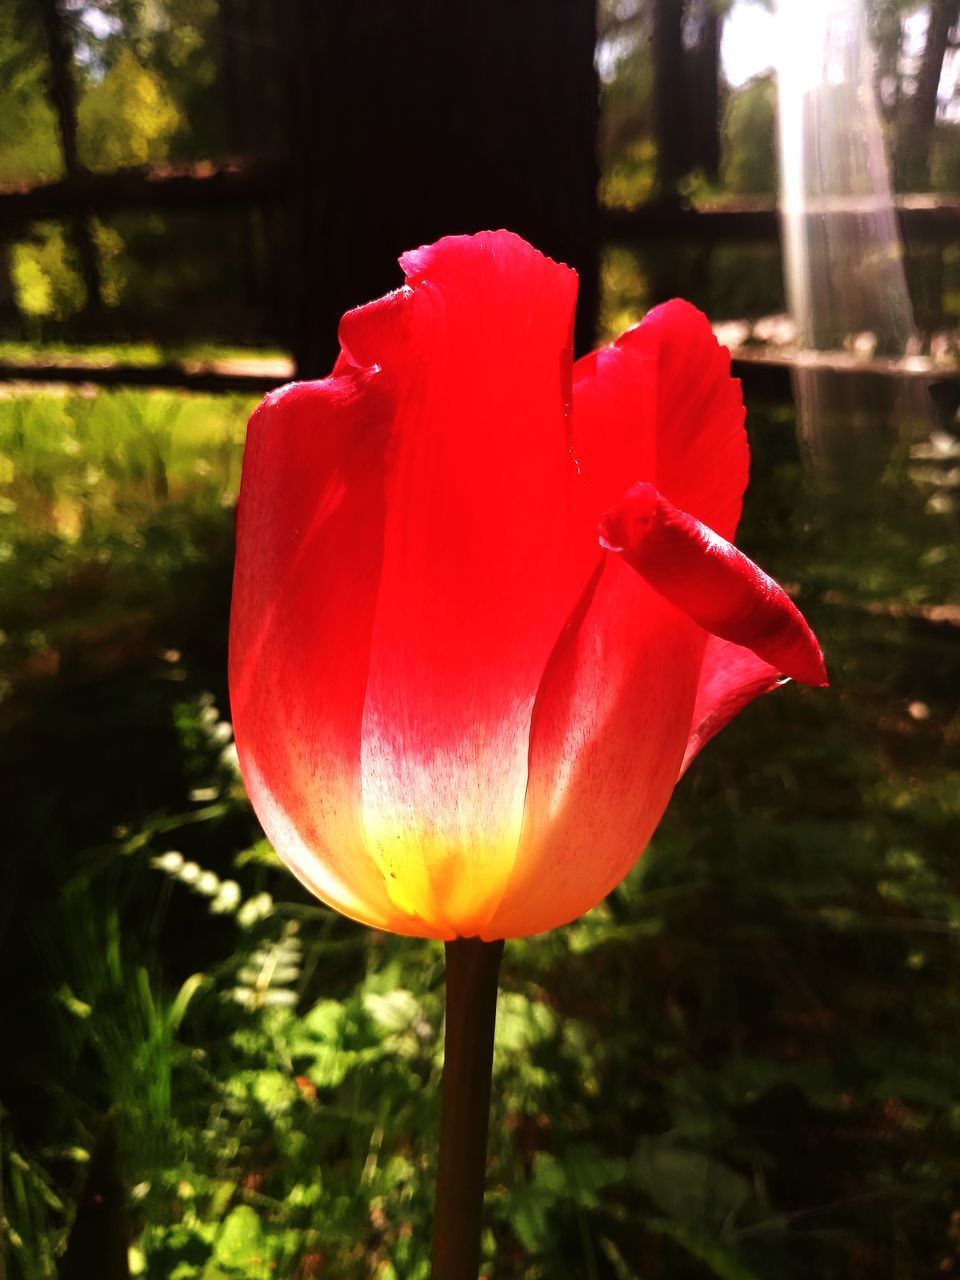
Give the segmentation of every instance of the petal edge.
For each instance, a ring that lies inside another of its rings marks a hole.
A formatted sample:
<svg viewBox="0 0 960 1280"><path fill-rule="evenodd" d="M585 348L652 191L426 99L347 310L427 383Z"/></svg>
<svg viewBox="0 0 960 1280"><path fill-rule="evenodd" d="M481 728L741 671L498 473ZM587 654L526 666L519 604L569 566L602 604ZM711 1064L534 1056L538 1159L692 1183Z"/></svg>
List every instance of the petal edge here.
<svg viewBox="0 0 960 1280"><path fill-rule="evenodd" d="M652 484L638 483L601 519L600 544L629 563L655 590L713 635L747 648L789 677L820 688L828 683L822 651L808 623L781 587L737 548L689 514L673 506Z"/></svg>

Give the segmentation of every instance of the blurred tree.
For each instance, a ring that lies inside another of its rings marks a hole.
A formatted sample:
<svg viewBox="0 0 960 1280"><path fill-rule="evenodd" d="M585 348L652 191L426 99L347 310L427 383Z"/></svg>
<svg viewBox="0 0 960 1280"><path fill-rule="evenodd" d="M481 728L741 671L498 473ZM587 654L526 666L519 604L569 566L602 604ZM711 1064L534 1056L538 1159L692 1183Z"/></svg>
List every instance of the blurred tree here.
<svg viewBox="0 0 960 1280"><path fill-rule="evenodd" d="M77 96L74 78L73 34L59 0L39 0L39 12L46 40L48 87L50 102L56 115L64 167L68 178L77 178L84 172L77 148ZM91 313L97 312L101 305L100 271L96 247L90 222L85 216L79 216L72 222L72 237L76 248L85 295L84 308Z"/></svg>
<svg viewBox="0 0 960 1280"><path fill-rule="evenodd" d="M48 99L45 69L45 56L39 24L29 21L25 0L0 6L0 118L4 122L0 134L0 182L5 184L57 178L63 171L63 163L57 136L57 119Z"/></svg>
<svg viewBox="0 0 960 1280"><path fill-rule="evenodd" d="M877 54L875 83L878 103L885 118L889 121L895 120L902 96L902 79L900 75L900 65L903 43L903 12L909 0L869 0L868 11Z"/></svg>
<svg viewBox="0 0 960 1280"><path fill-rule="evenodd" d="M772 74L755 77L730 95L724 119L724 150L722 181L725 189L739 195L775 195L777 190L776 115L776 82Z"/></svg>
<svg viewBox="0 0 960 1280"><path fill-rule="evenodd" d="M42 44L38 25L25 20L24 4L10 3L0 8L0 120L4 121L0 135L0 184L56 178L62 171L62 159L57 139L56 120L47 98ZM9 245L0 244L0 324L17 325L17 294L13 274L13 255Z"/></svg>
<svg viewBox="0 0 960 1280"><path fill-rule="evenodd" d="M84 60L86 96L102 90L103 109L88 118L81 109L79 125L82 148L91 153L97 147L95 128L108 122L111 100L138 137L130 146L134 153L148 151L151 140L162 134L164 141L163 155L146 154L145 159L202 160L240 149L231 135L231 119L223 99L217 30L221 6L213 0L92 0L82 6L86 21L81 24L77 39ZM151 102L164 119L162 130L149 123ZM142 163L142 159L123 160L116 163Z"/></svg>
<svg viewBox="0 0 960 1280"><path fill-rule="evenodd" d="M720 74L720 44L723 21L729 4L719 0L690 0L684 26L684 43L686 51L686 94L690 112L689 166L701 170L709 181L716 182L719 176L721 153L720 123L722 114Z"/></svg>
<svg viewBox="0 0 960 1280"><path fill-rule="evenodd" d="M667 198L676 194L681 177L688 169L689 103L682 89L684 80L683 19L683 0L652 0L652 28L651 32L653 75L653 123L656 146L656 189L658 196Z"/></svg>
<svg viewBox="0 0 960 1280"><path fill-rule="evenodd" d="M649 198L654 189L656 152L653 136L652 92L653 70L650 43L650 11L641 0L628 4L621 0L601 0L598 18L598 48L601 71L601 104L599 145L604 203L611 206L633 208Z"/></svg>
<svg viewBox="0 0 960 1280"><path fill-rule="evenodd" d="M930 173L931 186L935 191L956 192L960 191L960 126L952 123L937 124L931 150Z"/></svg>
<svg viewBox="0 0 960 1280"><path fill-rule="evenodd" d="M717 183L720 165L720 120L724 111L720 71L720 38L731 0L603 0L599 12L599 45L603 82L601 153L604 162L605 198L616 205L635 205L655 194L668 198L675 196L691 172L699 172L710 184Z"/></svg>
<svg viewBox="0 0 960 1280"><path fill-rule="evenodd" d="M938 91L945 55L960 14L960 0L931 0L926 37L913 92L902 100L896 154L898 176L901 186L913 190L928 189L930 181L930 158L938 107Z"/></svg>
<svg viewBox="0 0 960 1280"><path fill-rule="evenodd" d="M25 316L41 321L51 318L62 320L77 315L83 308L85 297L83 281L80 273L75 244L71 242L60 224L43 223L34 226L30 238L14 246L12 257L12 275L20 310Z"/></svg>
<svg viewBox="0 0 960 1280"><path fill-rule="evenodd" d="M79 148L81 157L89 169L109 172L122 167L167 159L171 139L181 123L181 117L162 80L142 64L130 48L124 48L102 79L88 83L79 102L78 113Z"/></svg>

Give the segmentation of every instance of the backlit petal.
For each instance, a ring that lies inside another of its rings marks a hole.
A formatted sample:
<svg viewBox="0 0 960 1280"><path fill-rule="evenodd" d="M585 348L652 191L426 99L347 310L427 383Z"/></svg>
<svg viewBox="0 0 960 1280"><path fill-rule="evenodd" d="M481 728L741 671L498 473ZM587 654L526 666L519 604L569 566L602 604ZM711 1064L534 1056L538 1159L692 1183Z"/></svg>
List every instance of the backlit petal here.
<svg viewBox="0 0 960 1280"><path fill-rule="evenodd" d="M515 855L522 820L530 715L544 665L596 553L595 544L578 558L570 551L573 468L569 446L570 348L576 277L511 234L497 232L445 240L402 257L408 285L387 301L345 317L341 338L349 359L396 373L399 405L388 465L383 568L376 610L362 732L361 771L365 831L392 896L401 906L462 935L473 933L499 896Z"/></svg>
<svg viewBox="0 0 960 1280"><path fill-rule="evenodd" d="M623 563L611 556L600 568L595 587L558 642L538 695L531 737L529 779L522 840L516 865L500 907L481 929L483 938L520 936L547 930L573 919L598 903L621 881L645 847L664 810L675 785L688 736L705 638L703 631L650 588Z"/></svg>
<svg viewBox="0 0 960 1280"><path fill-rule="evenodd" d="M237 551L230 639L230 679L232 714L243 777L258 817L282 858L315 894L345 914L372 925L415 934L438 934L430 922L416 920L390 900L379 867L365 850L360 815L360 728L374 608L382 558L385 451L395 404L381 375L352 373L315 383L296 384L269 395L253 416L248 431L237 523Z"/></svg>
<svg viewBox="0 0 960 1280"><path fill-rule="evenodd" d="M574 447L584 475L584 517L594 523L637 479L654 483L667 498L728 538L734 537L748 476L749 460L740 383L730 377L730 354L718 344L704 315L688 303L676 299L652 310L638 326L624 334L611 346L578 361L575 367Z"/></svg>

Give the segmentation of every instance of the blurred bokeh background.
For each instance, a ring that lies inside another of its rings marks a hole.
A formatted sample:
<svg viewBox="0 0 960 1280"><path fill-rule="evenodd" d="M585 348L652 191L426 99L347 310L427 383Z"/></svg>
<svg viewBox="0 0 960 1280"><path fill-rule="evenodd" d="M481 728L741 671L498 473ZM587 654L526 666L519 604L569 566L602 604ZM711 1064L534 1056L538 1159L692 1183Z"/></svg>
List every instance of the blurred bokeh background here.
<svg viewBox="0 0 960 1280"><path fill-rule="evenodd" d="M237 777L224 675L235 500L246 417L264 388L330 367L340 312L398 284L396 253L439 234L507 224L581 271L580 350L636 321L649 305L679 292L709 311L743 378L754 464L740 544L794 593L824 642L835 682L827 693L790 686L752 706L697 760L646 856L606 903L572 927L506 947L498 1025L484 1274L490 1280L921 1279L960 1272L960 557L958 553L960 346L960 0L865 0L851 36L870 75L793 158L842 155L871 93L898 194L888 206L894 244L873 241L878 194L844 207L844 238L821 234L823 209L798 213L840 301L883 265L903 262L914 317L892 346L884 337L892 301L820 350L824 315L788 313L776 199L779 184L774 63L790 54L770 7L744 0L463 0L460 5L392 0L7 0L0 9L0 762L4 796L0 892L0 1278L146 1277L157 1280L426 1278L442 1010L442 949L360 929L306 898L262 838ZM830 83L850 82L842 57Z"/></svg>

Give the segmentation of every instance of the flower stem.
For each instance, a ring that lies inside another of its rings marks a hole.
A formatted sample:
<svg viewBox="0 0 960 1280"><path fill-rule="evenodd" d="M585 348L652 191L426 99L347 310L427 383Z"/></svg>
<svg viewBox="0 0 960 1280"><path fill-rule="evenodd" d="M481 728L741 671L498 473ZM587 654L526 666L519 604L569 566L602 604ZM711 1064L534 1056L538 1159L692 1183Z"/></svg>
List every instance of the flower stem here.
<svg viewBox="0 0 960 1280"><path fill-rule="evenodd" d="M444 1063L436 1205L433 1235L432 1280L477 1280L479 1261L498 974L504 943L469 938L446 943L446 980L447 996Z"/></svg>

